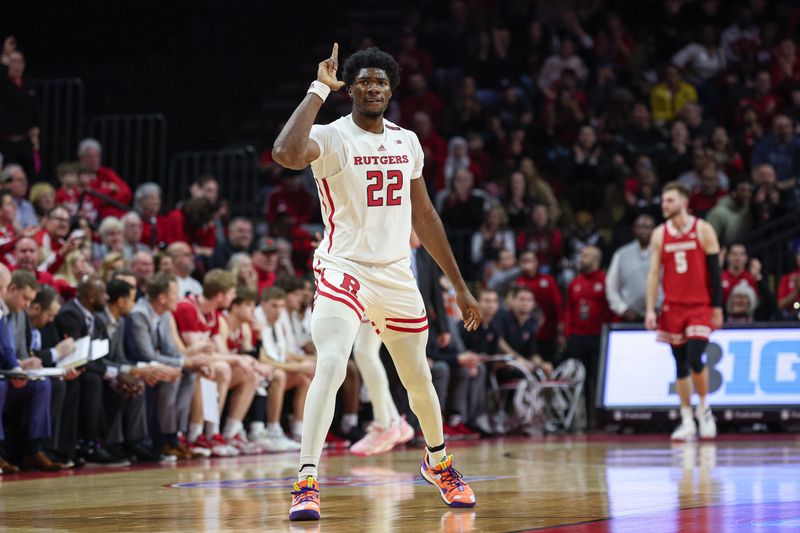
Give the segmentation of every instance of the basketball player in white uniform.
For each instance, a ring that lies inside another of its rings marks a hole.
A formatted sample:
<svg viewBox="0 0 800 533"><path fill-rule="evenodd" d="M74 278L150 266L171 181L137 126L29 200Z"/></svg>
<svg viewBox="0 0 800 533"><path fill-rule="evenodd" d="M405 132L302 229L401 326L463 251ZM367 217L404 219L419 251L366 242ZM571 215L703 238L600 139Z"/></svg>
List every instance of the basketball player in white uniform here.
<svg viewBox="0 0 800 533"><path fill-rule="evenodd" d="M317 368L306 399L298 481L294 486L290 520L319 520L320 512L317 471L326 433L332 422L336 392L344 380L347 362L362 319L367 316L389 350L423 432L427 446L420 470L424 479L437 487L444 502L451 507L473 507L476 501L472 490L453 466L453 459L445 450L440 406L433 386L425 352L428 330L425 308L410 267L409 237L413 226L421 241L457 289L457 302L467 329L474 330L481 324L477 303L467 288L450 249L441 220L431 204L422 175L423 152L416 135L385 120L383 116L399 80L399 66L391 56L375 48L359 51L346 60L342 81L337 80L338 44L334 44L332 56L319 64L317 78L275 141L272 154L275 161L287 168L302 169L311 164L319 193L325 234L315 253L314 268L317 285L311 328L317 352ZM326 125L312 125L329 92L345 87L352 100L352 113Z"/></svg>

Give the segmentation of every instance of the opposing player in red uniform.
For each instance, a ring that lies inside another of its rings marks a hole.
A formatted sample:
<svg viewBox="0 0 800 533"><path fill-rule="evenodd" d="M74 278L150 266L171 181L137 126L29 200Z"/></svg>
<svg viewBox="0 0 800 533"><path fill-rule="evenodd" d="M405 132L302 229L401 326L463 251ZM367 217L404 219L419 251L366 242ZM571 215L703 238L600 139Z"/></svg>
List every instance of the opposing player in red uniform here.
<svg viewBox="0 0 800 533"><path fill-rule="evenodd" d="M677 368L677 389L681 403L681 423L670 436L674 440L691 440L699 434L691 408L692 382L699 397L699 402L695 414L699 423L700 438L713 438L717 435L715 421L707 401L708 387L708 372L703 357L711 331L723 327L721 275L719 260L719 243L714 229L706 222L688 214L689 191L678 182L670 182L662 190L662 211L665 222L654 230L651 241L652 253L650 270L648 276L645 326L650 330L658 330L658 340L671 345ZM655 305L663 265L664 305L657 319Z"/></svg>

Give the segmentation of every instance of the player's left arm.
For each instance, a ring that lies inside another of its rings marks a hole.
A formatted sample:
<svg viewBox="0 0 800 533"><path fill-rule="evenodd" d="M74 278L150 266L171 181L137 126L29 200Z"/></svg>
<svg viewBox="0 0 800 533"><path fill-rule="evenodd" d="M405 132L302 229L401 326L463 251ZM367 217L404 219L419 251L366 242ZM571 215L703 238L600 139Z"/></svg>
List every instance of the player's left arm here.
<svg viewBox="0 0 800 533"><path fill-rule="evenodd" d="M424 178L412 179L410 185L410 195L412 207L412 225L421 242L453 285L456 291L456 302L461 311L465 327L469 331L475 331L481 323L481 319L476 300L467 287L456 262L445 233L444 227L438 214L433 207L425 185Z"/></svg>
<svg viewBox="0 0 800 533"><path fill-rule="evenodd" d="M721 269L719 261L720 245L714 228L707 222L700 220L698 224L698 233L701 244L706 255L706 265L709 276L711 303L713 309L711 322L714 329L721 329L723 322L723 315L722 308L723 304L721 280Z"/></svg>

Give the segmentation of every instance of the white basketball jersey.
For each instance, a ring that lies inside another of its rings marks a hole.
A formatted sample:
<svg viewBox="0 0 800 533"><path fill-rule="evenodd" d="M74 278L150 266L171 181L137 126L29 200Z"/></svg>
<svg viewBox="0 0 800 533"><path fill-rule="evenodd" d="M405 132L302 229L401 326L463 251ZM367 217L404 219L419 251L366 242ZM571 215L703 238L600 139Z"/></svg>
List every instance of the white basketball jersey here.
<svg viewBox="0 0 800 533"><path fill-rule="evenodd" d="M319 192L325 234L315 253L316 257L323 260L327 257L338 258L367 263L388 263L407 258L410 250L409 242L412 226L411 221L410 180L422 177L423 152L416 134L384 120L384 133L376 134L365 131L353 122L350 114L326 125L314 125L309 136L319 145L321 155L311 165Z"/></svg>

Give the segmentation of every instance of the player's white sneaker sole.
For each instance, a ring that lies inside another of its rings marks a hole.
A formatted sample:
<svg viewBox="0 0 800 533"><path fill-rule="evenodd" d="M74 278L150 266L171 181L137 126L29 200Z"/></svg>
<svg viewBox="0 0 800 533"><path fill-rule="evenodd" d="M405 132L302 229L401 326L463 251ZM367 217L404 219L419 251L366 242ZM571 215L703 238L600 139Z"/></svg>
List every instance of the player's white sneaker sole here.
<svg viewBox="0 0 800 533"><path fill-rule="evenodd" d="M693 419L692 422L684 421L671 433L671 440L676 441L690 441L697 438L697 427Z"/></svg>
<svg viewBox="0 0 800 533"><path fill-rule="evenodd" d="M717 435L717 430L714 416L709 408L706 408L704 412L702 412L698 409L695 414L698 421L698 431L700 439L714 439Z"/></svg>

